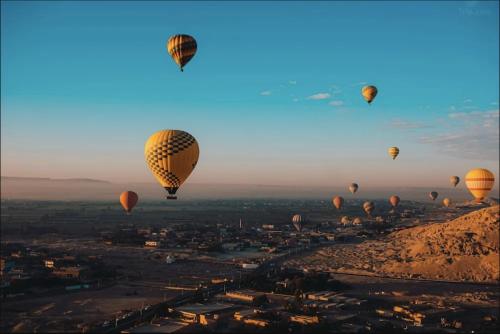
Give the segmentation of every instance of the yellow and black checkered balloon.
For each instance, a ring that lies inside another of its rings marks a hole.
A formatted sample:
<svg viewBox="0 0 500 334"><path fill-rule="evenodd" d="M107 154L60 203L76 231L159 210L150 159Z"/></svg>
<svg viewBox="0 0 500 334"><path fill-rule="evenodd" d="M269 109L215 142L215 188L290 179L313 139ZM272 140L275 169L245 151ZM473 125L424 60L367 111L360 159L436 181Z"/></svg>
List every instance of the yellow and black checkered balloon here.
<svg viewBox="0 0 500 334"><path fill-rule="evenodd" d="M191 36L183 34L173 35L175 36L170 37L167 43L167 50L170 55L180 68L183 72L183 67L193 58L197 50L197 43L195 39Z"/></svg>
<svg viewBox="0 0 500 334"><path fill-rule="evenodd" d="M196 166L199 156L199 147L195 138L185 131L177 130L161 130L150 136L145 145L145 158L148 166L159 183L167 190L169 194L174 195L179 187L183 184Z"/></svg>

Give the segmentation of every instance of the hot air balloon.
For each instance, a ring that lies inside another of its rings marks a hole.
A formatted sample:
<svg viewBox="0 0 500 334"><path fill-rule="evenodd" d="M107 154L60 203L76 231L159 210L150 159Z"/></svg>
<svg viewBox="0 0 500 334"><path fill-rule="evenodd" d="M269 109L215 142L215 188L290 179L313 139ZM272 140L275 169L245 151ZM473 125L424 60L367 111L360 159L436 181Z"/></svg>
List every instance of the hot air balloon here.
<svg viewBox="0 0 500 334"><path fill-rule="evenodd" d="M476 202L481 202L488 194L494 186L495 178L493 173L489 170L480 168L476 168L471 170L466 174L465 179L466 186L471 194L474 196Z"/></svg>
<svg viewBox="0 0 500 334"><path fill-rule="evenodd" d="M350 222L350 220L348 216L343 216L341 219L341 224L346 225L348 225Z"/></svg>
<svg viewBox="0 0 500 334"><path fill-rule="evenodd" d="M199 155L199 148L196 139L187 132L179 130L161 130L150 136L145 145L145 158L148 166L157 180L165 189L169 194L168 199L176 199L175 193L188 177L196 166Z"/></svg>
<svg viewBox="0 0 500 334"><path fill-rule="evenodd" d="M431 191L429 194L429 196L433 201L438 197L438 193L435 191Z"/></svg>
<svg viewBox="0 0 500 334"><path fill-rule="evenodd" d="M364 201L363 208L365 212L366 212L369 217L373 211L375 207L373 202L369 201L365 202Z"/></svg>
<svg viewBox="0 0 500 334"><path fill-rule="evenodd" d="M351 185L349 187L350 192L354 194L358 189L358 184L356 183L351 183Z"/></svg>
<svg viewBox="0 0 500 334"><path fill-rule="evenodd" d="M443 201L443 205L447 207L449 207L451 204L452 203L450 199L448 198L444 198Z"/></svg>
<svg viewBox="0 0 500 334"><path fill-rule="evenodd" d="M335 196L332 201L334 206L339 210L342 208L344 201L344 199L340 196Z"/></svg>
<svg viewBox="0 0 500 334"><path fill-rule="evenodd" d="M388 152L390 156L391 156L393 160L398 156L399 152L399 148L397 147L392 147L388 149Z"/></svg>
<svg viewBox="0 0 500 334"><path fill-rule="evenodd" d="M364 86L362 89L362 93L363 97L370 105L376 96L378 92L377 88L374 86L368 85L370 86Z"/></svg>
<svg viewBox="0 0 500 334"><path fill-rule="evenodd" d="M183 67L193 58L196 52L197 48L197 44L195 39L191 36L183 34L179 34L170 37L167 43L167 50L170 55L180 68L181 71L183 71Z"/></svg>
<svg viewBox="0 0 500 334"><path fill-rule="evenodd" d="M292 222L294 227L295 227L298 232L301 232L303 226L302 223L302 219L301 215L297 214L295 214L292 218Z"/></svg>
<svg viewBox="0 0 500 334"><path fill-rule="evenodd" d="M450 178L450 182L455 188L460 181L460 178L457 176L451 176Z"/></svg>
<svg viewBox="0 0 500 334"><path fill-rule="evenodd" d="M125 191L121 193L120 198L120 203L128 215L131 211L138 201L138 196L135 192L131 191Z"/></svg>
<svg viewBox="0 0 500 334"><path fill-rule="evenodd" d="M397 207L400 201L400 198L398 196L394 195L390 197L389 200L390 203L394 208Z"/></svg>
<svg viewBox="0 0 500 334"><path fill-rule="evenodd" d="M354 217L352 224L355 225L361 225L363 221L362 220L360 217L356 217L355 219Z"/></svg>

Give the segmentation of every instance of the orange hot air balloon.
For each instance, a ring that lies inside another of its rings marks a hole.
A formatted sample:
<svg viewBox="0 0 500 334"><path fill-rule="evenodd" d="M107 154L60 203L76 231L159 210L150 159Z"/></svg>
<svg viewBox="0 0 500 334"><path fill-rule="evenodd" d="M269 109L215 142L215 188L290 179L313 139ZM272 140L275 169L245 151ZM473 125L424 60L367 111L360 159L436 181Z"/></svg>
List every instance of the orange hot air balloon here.
<svg viewBox="0 0 500 334"><path fill-rule="evenodd" d="M332 201L334 206L339 210L342 208L344 201L344 199L340 196L335 196Z"/></svg>
<svg viewBox="0 0 500 334"><path fill-rule="evenodd" d="M493 173L489 170L480 168L476 168L471 170L466 174L465 179L466 186L471 194L475 197L475 201L478 202L482 201L488 194L494 186L495 178Z"/></svg>
<svg viewBox="0 0 500 334"><path fill-rule="evenodd" d="M398 196L394 195L390 197L389 201L390 203L394 208L397 207L400 201L400 198Z"/></svg>
<svg viewBox="0 0 500 334"><path fill-rule="evenodd" d="M376 96L378 92L377 88L374 86L370 85L368 86L364 86L362 89L362 93L363 97L370 105Z"/></svg>
<svg viewBox="0 0 500 334"><path fill-rule="evenodd" d="M126 191L120 194L120 202L122 206L129 215L131 211L138 201L138 196L135 192L131 191Z"/></svg>
<svg viewBox="0 0 500 334"><path fill-rule="evenodd" d="M443 204L445 207L449 207L451 204L452 203L450 199L448 198L444 198L443 200Z"/></svg>

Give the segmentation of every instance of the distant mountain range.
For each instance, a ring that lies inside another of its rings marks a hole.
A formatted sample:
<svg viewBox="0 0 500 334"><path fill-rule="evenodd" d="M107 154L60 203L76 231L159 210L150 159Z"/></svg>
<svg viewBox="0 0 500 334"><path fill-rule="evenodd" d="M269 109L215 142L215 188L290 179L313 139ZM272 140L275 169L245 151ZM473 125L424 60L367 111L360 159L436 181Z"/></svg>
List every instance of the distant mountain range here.
<svg viewBox="0 0 500 334"><path fill-rule="evenodd" d="M438 204L445 197L450 197L454 202L472 199L462 183L456 188L397 187L393 188L381 188L365 187L361 184L357 193L353 195L344 187L285 186L269 185L219 184L197 184L188 182L179 189L178 194L179 199L209 199L252 198L315 199L330 200L333 195L342 195L346 200L355 198L362 199L374 199L387 198L394 194L399 195L402 200L429 201L428 192L434 190L439 191ZM137 182L127 183L113 183L108 181L83 178L60 179L54 178L17 177L1 176L1 199L64 200L116 200L122 191L131 190L137 192L142 200L163 200L166 192L156 183L141 183Z"/></svg>

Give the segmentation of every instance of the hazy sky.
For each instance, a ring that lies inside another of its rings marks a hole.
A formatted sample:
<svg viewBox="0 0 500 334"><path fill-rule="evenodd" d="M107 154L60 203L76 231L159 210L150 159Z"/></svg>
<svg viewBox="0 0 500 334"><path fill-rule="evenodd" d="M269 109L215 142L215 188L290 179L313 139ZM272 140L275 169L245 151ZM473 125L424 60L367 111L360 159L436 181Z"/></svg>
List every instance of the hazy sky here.
<svg viewBox="0 0 500 334"><path fill-rule="evenodd" d="M55 2L1 1L1 171L3 176L84 177L114 181L155 182L144 161L143 148L149 135L160 129L182 129L197 137L201 151L199 163L188 182L290 185L342 185L354 181L371 186L448 185L450 175L462 176L473 167L486 167L499 176L499 2L464 2L233 2ZM169 35L186 32L198 40L198 53L181 73L168 54L165 46ZM366 83L378 86L379 94L371 107L361 98L360 89ZM387 153L389 146L399 146L401 155L393 162Z"/></svg>

